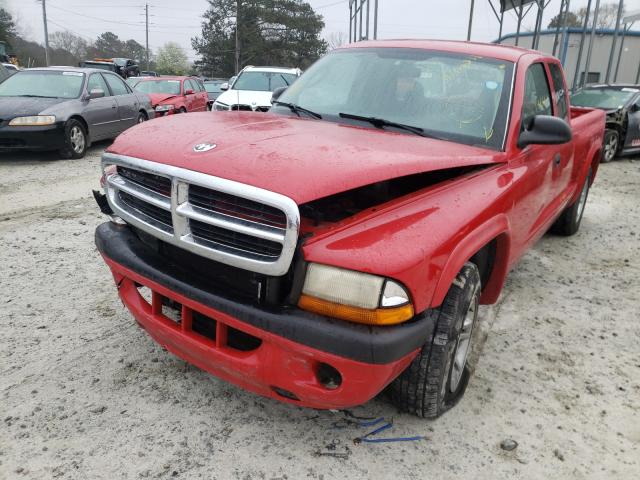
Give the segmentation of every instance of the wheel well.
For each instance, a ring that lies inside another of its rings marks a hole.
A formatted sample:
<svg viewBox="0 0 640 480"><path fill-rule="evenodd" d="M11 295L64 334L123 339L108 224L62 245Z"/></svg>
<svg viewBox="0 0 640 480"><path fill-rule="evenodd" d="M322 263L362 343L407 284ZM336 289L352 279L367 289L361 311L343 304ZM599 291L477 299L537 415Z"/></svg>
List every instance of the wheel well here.
<svg viewBox="0 0 640 480"><path fill-rule="evenodd" d="M82 116L75 115L71 117L70 116L69 120L73 119L79 121L83 125L88 136L89 134L89 128L87 123L84 118L80 117Z"/></svg>
<svg viewBox="0 0 640 480"><path fill-rule="evenodd" d="M485 289L492 274L495 262L497 246L497 240L495 239L488 243L472 256L469 261L475 264L479 271L483 290Z"/></svg>
<svg viewBox="0 0 640 480"><path fill-rule="evenodd" d="M148 116L147 112L143 109L140 109L139 113L141 113L145 115L145 117L149 118L148 117Z"/></svg>

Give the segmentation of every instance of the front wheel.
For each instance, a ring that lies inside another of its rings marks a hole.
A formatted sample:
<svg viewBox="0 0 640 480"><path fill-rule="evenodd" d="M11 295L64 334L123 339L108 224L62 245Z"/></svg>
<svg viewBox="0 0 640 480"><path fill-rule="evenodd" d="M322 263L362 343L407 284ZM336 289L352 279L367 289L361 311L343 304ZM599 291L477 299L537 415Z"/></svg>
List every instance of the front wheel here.
<svg viewBox="0 0 640 480"><path fill-rule="evenodd" d="M613 130L606 130L605 133L603 143L603 147L602 162L605 163L611 162L615 157L617 153L619 144L619 135L617 131Z"/></svg>
<svg viewBox="0 0 640 480"><path fill-rule="evenodd" d="M460 271L451 286L442 304L435 312L437 316L435 331L432 341L424 345L419 353L409 366L390 386L391 401L402 411L424 418L436 418L455 405L464 394L471 374L468 359L472 346L473 333L477 318L481 288L480 274L475 264L467 262Z"/></svg>
<svg viewBox="0 0 640 480"><path fill-rule="evenodd" d="M83 124L79 121L75 119L69 120L65 126L64 139L65 143L64 147L60 150L60 155L64 158L80 159L85 156L88 145L87 133Z"/></svg>
<svg viewBox="0 0 640 480"><path fill-rule="evenodd" d="M143 112L139 112L136 123L139 124L144 122L148 120L147 114Z"/></svg>

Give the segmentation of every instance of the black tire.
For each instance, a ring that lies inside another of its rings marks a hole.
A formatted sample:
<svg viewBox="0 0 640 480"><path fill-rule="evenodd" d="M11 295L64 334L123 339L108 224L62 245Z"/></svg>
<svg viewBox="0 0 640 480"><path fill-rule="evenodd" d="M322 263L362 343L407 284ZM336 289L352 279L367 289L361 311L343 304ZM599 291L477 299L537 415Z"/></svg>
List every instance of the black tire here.
<svg viewBox="0 0 640 480"><path fill-rule="evenodd" d="M146 113L141 111L142 112L139 112L136 122L138 124L142 123L148 120L147 114Z"/></svg>
<svg viewBox="0 0 640 480"><path fill-rule="evenodd" d="M85 127L82 122L76 119L70 119L65 126L64 139L65 143L64 147L60 150L60 154L63 158L70 159L79 159L85 156L88 145L88 137Z"/></svg>
<svg viewBox="0 0 640 480"><path fill-rule="evenodd" d="M187 113L187 109L184 107L182 107L180 108L178 113Z"/></svg>
<svg viewBox="0 0 640 480"><path fill-rule="evenodd" d="M454 406L462 397L466 389L471 373L468 363L468 355L473 346L473 332L477 317L481 286L480 274L475 264L467 262L458 274L451 286L441 306L434 311L436 318L436 325L433 339L422 347L421 351L408 367L390 386L391 401L402 411L424 418L436 418ZM466 351L458 357L459 347L463 349L462 342L468 338Z"/></svg>
<svg viewBox="0 0 640 480"><path fill-rule="evenodd" d="M552 226L550 230L553 233L564 236L570 236L576 233L579 229L585 208L591 181L591 169L590 169L583 184L580 195L576 201L565 209Z"/></svg>
<svg viewBox="0 0 640 480"><path fill-rule="evenodd" d="M603 143L603 150L601 162L606 163L611 162L616 156L618 152L619 148L619 133L615 130L605 130L605 133Z"/></svg>

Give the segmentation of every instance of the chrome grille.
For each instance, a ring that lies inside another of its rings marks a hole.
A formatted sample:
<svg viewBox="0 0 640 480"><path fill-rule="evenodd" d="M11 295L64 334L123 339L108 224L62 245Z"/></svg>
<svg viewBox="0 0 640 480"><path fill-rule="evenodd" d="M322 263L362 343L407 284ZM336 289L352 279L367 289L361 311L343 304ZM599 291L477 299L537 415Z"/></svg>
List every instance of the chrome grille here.
<svg viewBox="0 0 640 480"><path fill-rule="evenodd" d="M268 275L283 275L288 271L297 243L299 220L298 208L294 201L282 195L255 187L189 170L134 158L106 153L102 159L108 201L113 211L129 223L167 242L205 257L233 266Z"/></svg>

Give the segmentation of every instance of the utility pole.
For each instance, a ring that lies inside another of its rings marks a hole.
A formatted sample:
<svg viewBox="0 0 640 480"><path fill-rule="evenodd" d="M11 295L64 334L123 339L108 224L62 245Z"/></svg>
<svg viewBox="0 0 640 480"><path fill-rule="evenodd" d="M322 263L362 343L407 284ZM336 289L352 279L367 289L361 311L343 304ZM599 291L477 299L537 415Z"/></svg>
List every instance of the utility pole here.
<svg viewBox="0 0 640 480"><path fill-rule="evenodd" d="M45 51L45 60L46 66L50 66L49 53L49 48L48 29L46 11L46 0L41 0L42 4L43 18L44 27Z"/></svg>
<svg viewBox="0 0 640 480"><path fill-rule="evenodd" d="M146 29L146 68L148 72L150 69L150 65L149 44L149 7L148 2L145 6Z"/></svg>
<svg viewBox="0 0 640 480"><path fill-rule="evenodd" d="M472 28L473 15L474 11L474 0L471 0L470 11L469 15L468 28L467 37L467 41L470 41Z"/></svg>
<svg viewBox="0 0 640 480"><path fill-rule="evenodd" d="M240 22L240 18L241 0L236 0L236 18L235 41L235 73L237 74L240 70L240 39L239 34Z"/></svg>

